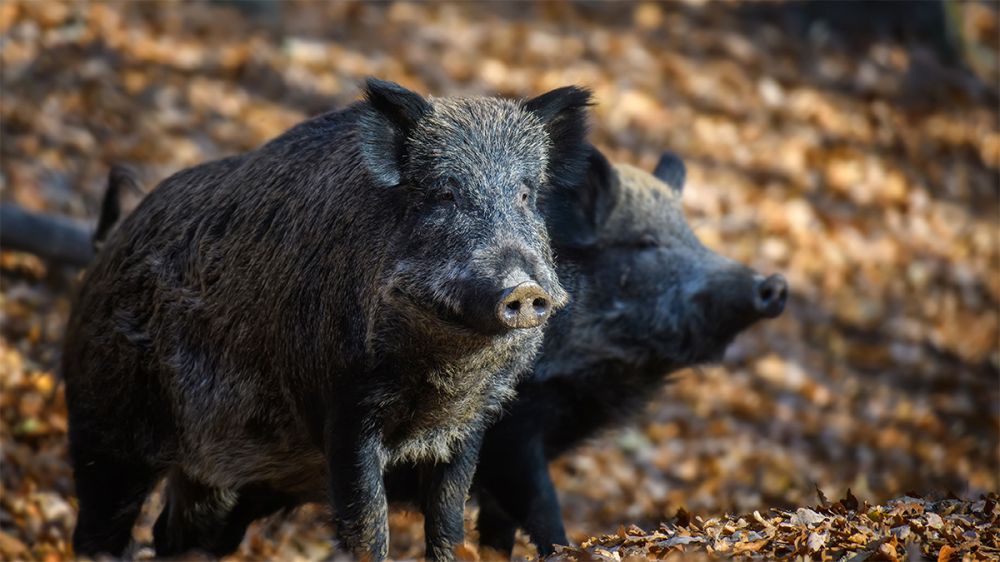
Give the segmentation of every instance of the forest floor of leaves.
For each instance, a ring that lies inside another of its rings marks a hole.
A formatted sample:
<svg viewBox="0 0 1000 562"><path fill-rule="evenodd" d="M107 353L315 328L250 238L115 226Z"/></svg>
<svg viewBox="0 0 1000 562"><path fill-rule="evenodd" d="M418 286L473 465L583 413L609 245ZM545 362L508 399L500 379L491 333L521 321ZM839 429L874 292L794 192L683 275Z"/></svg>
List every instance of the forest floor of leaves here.
<svg viewBox="0 0 1000 562"><path fill-rule="evenodd" d="M829 560L978 559L998 557L1000 403L998 189L1000 137L996 85L997 15L990 3L966 3L959 24L980 78L942 63L933 43L919 37L903 42L841 30L834 25L801 26L778 6L771 17L728 3L608 4L377 4L256 1L237 9L228 3L78 2L0 2L2 77L0 189L4 201L94 222L110 163L131 165L149 186L186 166L253 148L306 117L356 100L362 76L375 75L438 95L485 94L527 96L573 82L595 91L593 139L612 159L650 168L664 148L682 155L690 168L685 207L696 233L709 247L764 272L781 272L793 291L786 314L741 335L720 364L680 373L631 428L606 435L552 465L572 546L554 555L559 561L724 556ZM69 543L76 507L66 447L67 421L57 359L76 274L21 253L0 253L0 559L57 561L73 557ZM255 523L234 560L318 559L332 552L325 508L307 505L289 517ZM401 509L391 512L391 556L410 559L423 553L420 515ZM136 534L147 543L154 501ZM466 556L479 556L472 531ZM533 553L522 536L518 557Z"/></svg>

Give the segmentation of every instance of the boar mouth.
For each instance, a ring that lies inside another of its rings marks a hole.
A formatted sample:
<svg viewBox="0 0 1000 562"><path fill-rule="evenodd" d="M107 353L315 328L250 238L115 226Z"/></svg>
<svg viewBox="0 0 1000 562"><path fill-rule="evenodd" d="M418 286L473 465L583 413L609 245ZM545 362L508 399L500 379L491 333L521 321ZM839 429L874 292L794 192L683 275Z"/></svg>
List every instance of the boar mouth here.
<svg viewBox="0 0 1000 562"><path fill-rule="evenodd" d="M723 322L711 322L707 316L699 314L692 317L689 324L683 328L679 338L673 339L674 353L678 358L679 368L701 365L718 363L722 361L728 348L740 333L755 322L751 320L744 322L731 320Z"/></svg>
<svg viewBox="0 0 1000 562"><path fill-rule="evenodd" d="M509 335L515 332L503 333L491 333L476 329L464 320L460 312L440 301L423 297L419 297L400 287L394 287L392 293L394 300L405 306L420 317L418 321L426 323L427 331L444 329L457 335L482 339L490 339Z"/></svg>
<svg viewBox="0 0 1000 562"><path fill-rule="evenodd" d="M442 322L464 328L464 326L459 317L459 313L442 302L424 297L419 297L399 287L394 287L392 291L393 299L404 304L409 308L415 311L426 319Z"/></svg>
<svg viewBox="0 0 1000 562"><path fill-rule="evenodd" d="M714 341L710 342L701 349L695 351L690 360L692 366L697 365L721 363L729 346L735 338L736 334L731 336L717 339Z"/></svg>

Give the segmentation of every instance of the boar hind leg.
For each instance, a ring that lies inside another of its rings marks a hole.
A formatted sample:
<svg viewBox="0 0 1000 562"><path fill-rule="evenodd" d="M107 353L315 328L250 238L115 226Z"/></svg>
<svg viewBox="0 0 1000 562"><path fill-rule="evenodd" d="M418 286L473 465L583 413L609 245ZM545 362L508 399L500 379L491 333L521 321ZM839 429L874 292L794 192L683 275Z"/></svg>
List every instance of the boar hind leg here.
<svg viewBox="0 0 1000 562"><path fill-rule="evenodd" d="M75 448L74 453L74 475L79 505L77 524L73 536L73 546L77 556L95 557L99 554L109 554L116 558L122 557L131 540L133 526L144 501L161 475L143 463L124 461L117 458Z"/></svg>
<svg viewBox="0 0 1000 562"><path fill-rule="evenodd" d="M225 526L227 518L237 501L237 496L234 491L207 486L193 480L175 468L168 476L165 495L166 501L163 509L154 526L154 547L158 557L174 557L193 550L200 550L211 552L214 545Z"/></svg>
<svg viewBox="0 0 1000 562"><path fill-rule="evenodd" d="M237 551L248 527L253 521L296 506L298 502L292 497L263 486L251 485L236 491L206 486L192 480L179 471L174 471L168 480L167 503L154 528L154 546L158 557L175 556L194 550L199 550L217 557L222 557Z"/></svg>
<svg viewBox="0 0 1000 562"><path fill-rule="evenodd" d="M480 547L491 549L505 558L510 558L515 543L517 524L510 516L506 514L489 491L482 489L479 494L480 508L477 523L480 539Z"/></svg>
<svg viewBox="0 0 1000 562"><path fill-rule="evenodd" d="M240 490L237 502L226 519L225 525L217 536L215 541L205 550L220 558L236 551L239 547L246 533L247 528L256 520L284 511L290 510L301 503L293 496L284 494L264 485L250 485Z"/></svg>
<svg viewBox="0 0 1000 562"><path fill-rule="evenodd" d="M563 545L568 544L563 525L557 495L549 474L541 436L508 431L502 420L494 429L480 462L479 477L483 487L490 492L503 512L516 521L523 530L528 534L542 556L553 554L555 544Z"/></svg>

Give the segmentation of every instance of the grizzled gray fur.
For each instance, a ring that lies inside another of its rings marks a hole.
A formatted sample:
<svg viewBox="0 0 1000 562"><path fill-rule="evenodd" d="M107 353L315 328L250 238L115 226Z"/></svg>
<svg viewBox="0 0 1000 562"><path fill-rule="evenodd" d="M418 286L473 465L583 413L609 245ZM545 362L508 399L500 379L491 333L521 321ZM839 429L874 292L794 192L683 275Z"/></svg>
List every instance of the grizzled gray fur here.
<svg viewBox="0 0 1000 562"><path fill-rule="evenodd" d="M553 268L547 233L535 207L540 190L577 185L585 169L585 91L567 87L524 102L488 98L426 99L395 84L369 80L365 101L302 123L255 151L184 170L165 180L110 235L86 275L67 332L63 365L70 417L70 446L81 509L73 541L78 555L122 554L143 498L161 476L168 475L168 503L153 532L158 555L177 555L193 547L220 554L233 549L256 514L311 501L330 500L341 542L357 556L384 559L388 545L384 469L402 462L419 472L429 558L448 559L462 538L462 511L484 431L536 355L546 317L567 300Z"/></svg>

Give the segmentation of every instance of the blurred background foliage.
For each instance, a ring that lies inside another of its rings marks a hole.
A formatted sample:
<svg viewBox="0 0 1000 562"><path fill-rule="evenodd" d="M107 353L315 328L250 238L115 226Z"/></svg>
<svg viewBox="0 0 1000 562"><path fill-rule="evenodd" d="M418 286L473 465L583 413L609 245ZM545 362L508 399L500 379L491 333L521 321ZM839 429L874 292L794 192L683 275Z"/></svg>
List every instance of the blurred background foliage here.
<svg viewBox="0 0 1000 562"><path fill-rule="evenodd" d="M606 436L553 465L570 535L575 541L631 523L653 526L683 508L706 515L811 503L816 487L837 498L849 487L861 498L880 502L910 490L972 497L998 488L1000 393L998 229L1000 150L998 126L998 4L993 2L505 3L256 2L5 2L0 5L3 95L0 104L0 183L3 201L94 222L110 163L131 164L150 187L183 167L255 147L306 117L353 102L363 77L372 74L430 94L530 96L565 84L583 84L595 92L592 139L613 159L650 169L664 148L681 154L690 168L684 204L695 231L708 246L766 272L782 272L794 294L786 314L741 336L721 365L681 373L631 429ZM65 409L56 367L73 275L22 253L3 252L0 261L1 556L53 560L70 556L68 541L75 511L66 447ZM323 556L330 549L322 508L305 508L291 518L254 525L239 556L260 559ZM414 557L422 551L421 518L398 510L392 514L392 555Z"/></svg>

